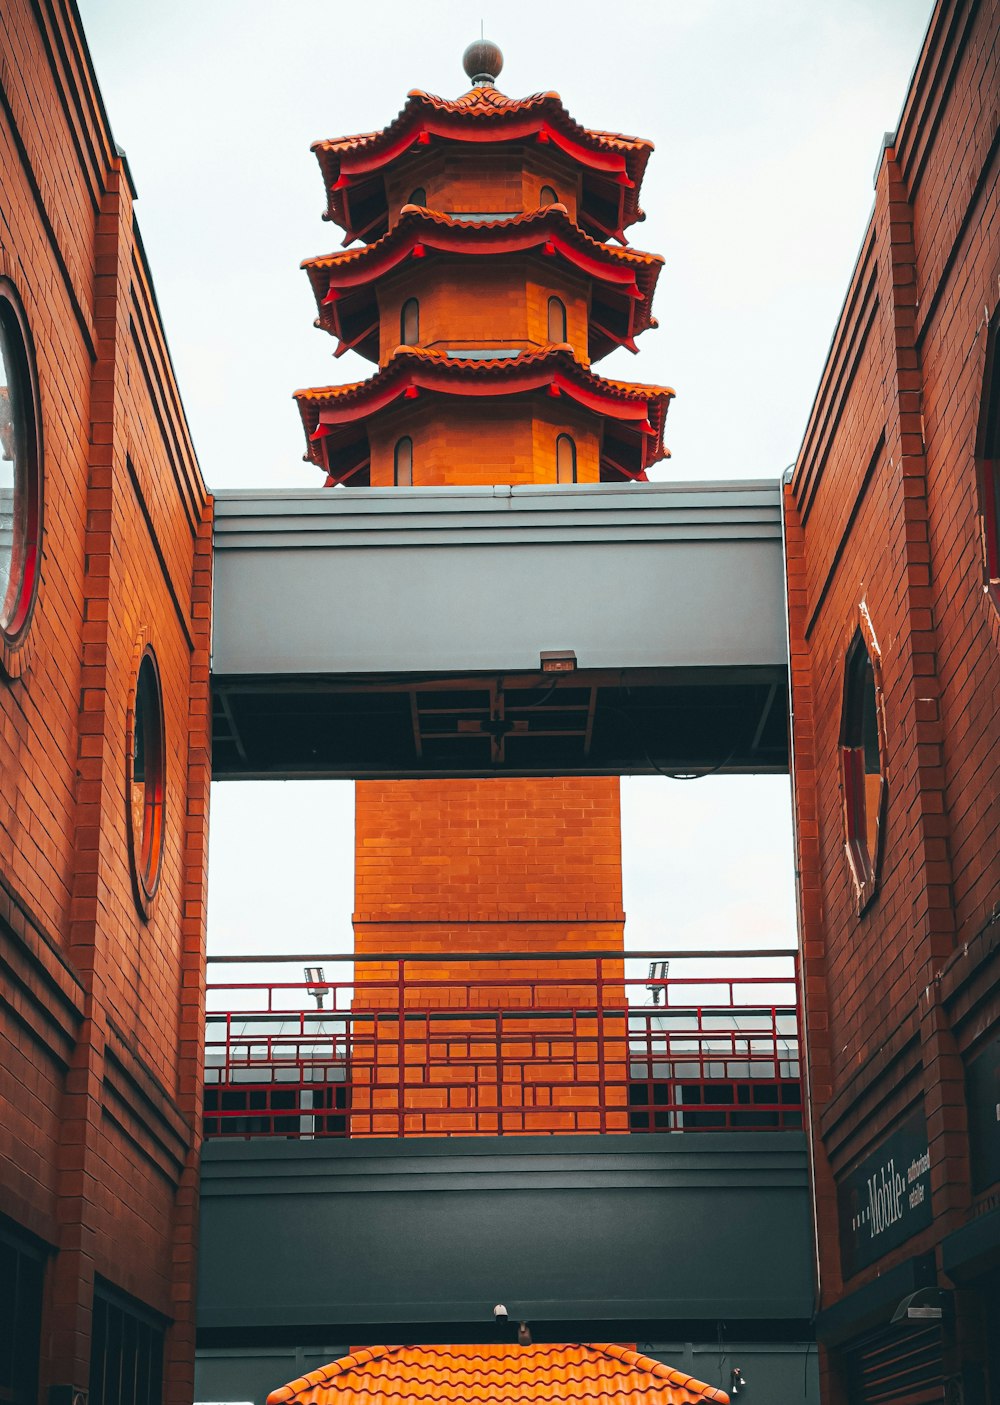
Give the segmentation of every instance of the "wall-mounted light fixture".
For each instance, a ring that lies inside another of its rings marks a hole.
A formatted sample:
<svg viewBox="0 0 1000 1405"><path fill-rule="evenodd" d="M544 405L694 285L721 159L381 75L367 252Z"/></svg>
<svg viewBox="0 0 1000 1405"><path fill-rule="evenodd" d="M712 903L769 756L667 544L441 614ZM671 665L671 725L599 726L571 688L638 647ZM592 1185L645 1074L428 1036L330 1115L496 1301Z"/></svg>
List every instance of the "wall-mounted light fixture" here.
<svg viewBox="0 0 1000 1405"><path fill-rule="evenodd" d="M906 1325L911 1322L922 1322L941 1321L947 1314L951 1306L952 1296L949 1290L932 1287L924 1287L908 1295L899 1303L891 1319L892 1325Z"/></svg>
<svg viewBox="0 0 1000 1405"><path fill-rule="evenodd" d="M327 992L324 986L320 984L324 981L324 969L320 967L304 967L304 973L310 995L316 1000L317 1008L321 1010L324 1008L324 1002Z"/></svg>
<svg viewBox="0 0 1000 1405"><path fill-rule="evenodd" d="M669 960L649 962L648 981L653 982L665 981L668 977ZM650 984L646 987L651 993L653 1005L659 1005L662 999L666 1004L666 992L661 984Z"/></svg>

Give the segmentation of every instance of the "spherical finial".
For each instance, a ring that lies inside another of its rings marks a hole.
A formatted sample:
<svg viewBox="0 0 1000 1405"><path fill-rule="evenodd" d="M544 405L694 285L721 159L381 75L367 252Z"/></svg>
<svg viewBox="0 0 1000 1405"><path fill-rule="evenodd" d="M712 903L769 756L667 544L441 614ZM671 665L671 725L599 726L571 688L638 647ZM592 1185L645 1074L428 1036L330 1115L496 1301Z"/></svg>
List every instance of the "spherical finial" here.
<svg viewBox="0 0 1000 1405"><path fill-rule="evenodd" d="M499 47L490 40L481 39L470 44L466 49L463 56L463 67L473 86L492 86L502 69L503 63L503 56Z"/></svg>

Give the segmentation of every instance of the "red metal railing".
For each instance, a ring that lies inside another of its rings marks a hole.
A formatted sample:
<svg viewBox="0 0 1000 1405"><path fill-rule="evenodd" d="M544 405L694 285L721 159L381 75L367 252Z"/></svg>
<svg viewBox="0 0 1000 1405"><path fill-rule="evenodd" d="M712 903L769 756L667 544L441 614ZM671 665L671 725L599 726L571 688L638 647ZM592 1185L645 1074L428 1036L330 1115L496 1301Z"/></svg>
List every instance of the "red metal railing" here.
<svg viewBox="0 0 1000 1405"><path fill-rule="evenodd" d="M209 979L206 1042L205 1133L211 1137L355 1137L632 1131L787 1130L802 1127L796 958L789 952L644 952L455 954L444 956L392 954L375 958L270 956L211 959L215 971L228 965L238 977L265 966L268 979ZM323 968L323 978L282 979L306 965Z"/></svg>

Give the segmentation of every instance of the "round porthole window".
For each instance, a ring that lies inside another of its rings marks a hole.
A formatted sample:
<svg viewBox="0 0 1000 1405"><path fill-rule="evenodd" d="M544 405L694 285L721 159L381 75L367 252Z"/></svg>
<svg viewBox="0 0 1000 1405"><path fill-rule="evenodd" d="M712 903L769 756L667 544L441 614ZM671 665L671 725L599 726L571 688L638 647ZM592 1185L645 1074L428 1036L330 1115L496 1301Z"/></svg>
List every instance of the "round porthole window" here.
<svg viewBox="0 0 1000 1405"><path fill-rule="evenodd" d="M146 913L159 883L163 844L165 792L165 754L163 708L159 675L154 654L148 647L142 655L138 672L132 715L128 775L128 792L132 862L140 904Z"/></svg>
<svg viewBox="0 0 1000 1405"><path fill-rule="evenodd" d="M9 662L9 653L18 648L27 630L37 591L41 541L41 450L36 377L28 332L21 307L9 283L0 278L0 641L6 646L4 662Z"/></svg>

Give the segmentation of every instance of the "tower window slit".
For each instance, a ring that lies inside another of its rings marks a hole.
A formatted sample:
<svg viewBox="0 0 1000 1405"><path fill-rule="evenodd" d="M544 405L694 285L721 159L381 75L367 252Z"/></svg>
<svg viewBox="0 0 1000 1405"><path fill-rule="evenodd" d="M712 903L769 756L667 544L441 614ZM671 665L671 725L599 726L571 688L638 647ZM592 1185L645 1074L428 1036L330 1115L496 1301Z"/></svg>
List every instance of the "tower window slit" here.
<svg viewBox="0 0 1000 1405"><path fill-rule="evenodd" d="M413 450L413 444L411 436L404 436L396 444L394 454L394 486L412 486Z"/></svg>
<svg viewBox="0 0 1000 1405"><path fill-rule="evenodd" d="M416 346L419 340L419 304L417 299L411 298L404 302L400 316L400 340L402 345L409 346Z"/></svg>
<svg viewBox="0 0 1000 1405"><path fill-rule="evenodd" d="M548 342L553 343L565 344L568 340L567 314L565 304L557 297L552 296L548 301Z"/></svg>
<svg viewBox="0 0 1000 1405"><path fill-rule="evenodd" d="M556 443L556 483L577 483L577 457L575 441L569 435L559 434Z"/></svg>

